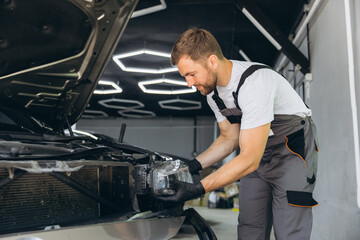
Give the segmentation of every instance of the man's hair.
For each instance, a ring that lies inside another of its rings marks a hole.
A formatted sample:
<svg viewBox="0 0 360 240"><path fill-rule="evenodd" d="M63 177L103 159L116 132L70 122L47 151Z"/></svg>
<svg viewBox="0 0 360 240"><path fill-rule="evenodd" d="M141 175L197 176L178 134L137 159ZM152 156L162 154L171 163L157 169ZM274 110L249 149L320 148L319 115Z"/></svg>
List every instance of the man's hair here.
<svg viewBox="0 0 360 240"><path fill-rule="evenodd" d="M220 46L215 38L209 31L202 29L194 28L189 29L179 36L173 47L171 54L171 65L178 65L179 60L182 56L187 55L194 61L199 61L205 63L206 59L212 54L216 55L219 60L222 60L224 57Z"/></svg>

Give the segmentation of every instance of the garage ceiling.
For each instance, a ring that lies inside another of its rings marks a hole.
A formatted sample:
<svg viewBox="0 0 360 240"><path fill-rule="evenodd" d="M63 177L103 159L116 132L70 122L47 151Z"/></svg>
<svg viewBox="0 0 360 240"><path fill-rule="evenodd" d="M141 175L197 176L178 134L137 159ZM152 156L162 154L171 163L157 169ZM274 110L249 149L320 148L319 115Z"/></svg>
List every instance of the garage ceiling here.
<svg viewBox="0 0 360 240"><path fill-rule="evenodd" d="M169 72L162 71L172 67L169 58L164 55L159 56L158 52L169 54L175 41L180 34L191 27L197 27L209 30L217 38L226 58L238 60L246 60L238 53L241 49L252 61L264 63L273 66L281 53L249 20L241 10L244 3L251 2L253 8L263 14L260 20L273 24L276 28L272 30L275 35L280 33L287 37L293 34L304 14L304 6L309 2L305 0L254 0L250 1L237 0L140 0L135 10L135 14L140 14L144 11L151 10L155 8L162 9L155 12L131 18L113 55L118 61L110 60L101 80L115 83L122 89L122 93L106 94L94 94L83 116L88 118L101 117L113 117L146 118L157 116L168 117L189 117L213 115L206 102L206 98L198 92L175 94L180 90L192 90L176 83L185 83L185 79L180 76L177 71ZM144 93L137 83L150 80L159 80L143 86L145 90L166 93L162 94ZM133 68L142 68L148 71L153 71L158 73L144 73L125 71L118 66L119 63L126 70ZM113 90L113 87L100 82L105 84L99 84L96 90L101 91ZM133 56L123 55L135 51L143 51ZM296 55L296 52L291 52L290 55Z"/></svg>

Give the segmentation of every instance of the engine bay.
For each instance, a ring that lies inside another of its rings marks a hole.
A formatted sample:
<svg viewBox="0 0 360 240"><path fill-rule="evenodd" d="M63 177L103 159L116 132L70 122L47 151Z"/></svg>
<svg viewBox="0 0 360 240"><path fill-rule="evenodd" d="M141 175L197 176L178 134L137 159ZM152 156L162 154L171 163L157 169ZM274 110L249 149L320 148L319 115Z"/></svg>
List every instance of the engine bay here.
<svg viewBox="0 0 360 240"><path fill-rule="evenodd" d="M171 194L167 177L171 173L182 177L186 172L187 168L179 159L174 162L172 158L134 146L121 143L105 142L100 139L96 140L85 136L69 136L33 135L9 133L2 134L0 144L0 234L45 228L52 225L69 226L112 221L116 218L121 221L171 215L179 217L182 213L182 205L166 205L154 198L154 192L160 194Z"/></svg>

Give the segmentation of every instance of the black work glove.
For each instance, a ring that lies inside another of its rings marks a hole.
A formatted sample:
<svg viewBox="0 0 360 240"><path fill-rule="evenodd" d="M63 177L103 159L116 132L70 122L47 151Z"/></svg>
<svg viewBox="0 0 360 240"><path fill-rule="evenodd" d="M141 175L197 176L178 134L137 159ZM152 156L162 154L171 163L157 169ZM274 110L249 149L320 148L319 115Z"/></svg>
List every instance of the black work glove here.
<svg viewBox="0 0 360 240"><path fill-rule="evenodd" d="M194 159L190 161L188 161L184 162L188 165L189 171L191 174L198 173L201 169L202 171L202 167L199 161L195 158Z"/></svg>
<svg viewBox="0 0 360 240"><path fill-rule="evenodd" d="M155 195L157 199L168 202L177 203L181 203L186 201L192 199L199 197L204 194L205 194L205 190L201 182L195 183L188 183L184 182L174 179L175 180L171 180L171 184L175 191L176 191L174 195L168 196L162 196L162 197Z"/></svg>

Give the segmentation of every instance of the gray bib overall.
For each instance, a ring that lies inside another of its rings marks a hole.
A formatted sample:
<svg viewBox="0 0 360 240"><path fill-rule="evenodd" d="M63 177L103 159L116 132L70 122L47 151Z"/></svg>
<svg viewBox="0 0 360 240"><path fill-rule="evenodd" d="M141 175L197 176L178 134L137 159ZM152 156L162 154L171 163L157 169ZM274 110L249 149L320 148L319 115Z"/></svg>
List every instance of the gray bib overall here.
<svg viewBox="0 0 360 240"><path fill-rule="evenodd" d="M270 127L274 134L269 136L265 150L258 169L240 180L239 197L238 239L249 240L269 239L271 229L273 225L276 239L297 239L301 240L310 239L312 224L312 213L311 208L317 204L312 195L316 179L318 145L316 137L316 128L310 117L302 118L295 115L275 115ZM237 102L239 90L246 78L258 69L270 67L262 65L252 65L242 75L237 90L233 92L236 108L228 109L218 95L217 89L214 93L213 98L221 112L232 124L237 123L241 124L242 113Z"/></svg>

